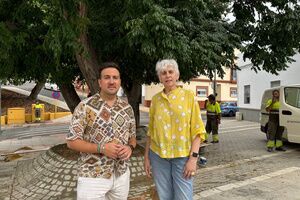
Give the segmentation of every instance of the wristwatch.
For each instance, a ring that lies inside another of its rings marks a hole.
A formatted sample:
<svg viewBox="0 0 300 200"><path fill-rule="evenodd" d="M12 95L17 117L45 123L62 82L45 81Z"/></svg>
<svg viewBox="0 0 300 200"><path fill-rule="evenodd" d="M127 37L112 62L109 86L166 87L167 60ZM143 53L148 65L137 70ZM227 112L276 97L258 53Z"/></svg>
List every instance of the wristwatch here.
<svg viewBox="0 0 300 200"><path fill-rule="evenodd" d="M193 155L191 156L197 158L198 157L198 153L194 152L190 155Z"/></svg>

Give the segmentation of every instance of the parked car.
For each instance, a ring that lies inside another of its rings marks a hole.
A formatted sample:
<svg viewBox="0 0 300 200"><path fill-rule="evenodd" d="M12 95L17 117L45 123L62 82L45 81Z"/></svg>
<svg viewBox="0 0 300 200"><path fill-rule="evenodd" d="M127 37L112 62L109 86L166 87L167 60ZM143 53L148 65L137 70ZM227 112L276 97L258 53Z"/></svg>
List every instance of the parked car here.
<svg viewBox="0 0 300 200"><path fill-rule="evenodd" d="M46 82L44 88L50 90L59 91L59 86L58 88L57 84L48 82Z"/></svg>
<svg viewBox="0 0 300 200"><path fill-rule="evenodd" d="M231 116L229 117L235 116L235 115L238 110L237 103L235 102L222 102L220 105L221 110L222 114L222 116Z"/></svg>

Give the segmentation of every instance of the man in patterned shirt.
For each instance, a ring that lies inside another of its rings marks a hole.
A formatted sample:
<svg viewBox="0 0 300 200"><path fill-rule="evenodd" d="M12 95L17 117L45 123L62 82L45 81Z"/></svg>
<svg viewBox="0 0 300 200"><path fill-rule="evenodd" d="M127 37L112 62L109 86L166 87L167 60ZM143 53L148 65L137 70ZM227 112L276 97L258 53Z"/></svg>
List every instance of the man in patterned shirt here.
<svg viewBox="0 0 300 200"><path fill-rule="evenodd" d="M127 102L117 97L117 93L120 87L121 83L119 68L116 63L105 63L100 67L98 80L100 88L100 92L80 102L74 111L70 126L70 131L67 137L67 144L69 148L80 152L80 156L78 164L78 173L77 196L77 200L90 199L112 199L116 200L127 199L129 191L130 172L128 165L128 161L136 144L136 133L135 120L132 108Z"/></svg>

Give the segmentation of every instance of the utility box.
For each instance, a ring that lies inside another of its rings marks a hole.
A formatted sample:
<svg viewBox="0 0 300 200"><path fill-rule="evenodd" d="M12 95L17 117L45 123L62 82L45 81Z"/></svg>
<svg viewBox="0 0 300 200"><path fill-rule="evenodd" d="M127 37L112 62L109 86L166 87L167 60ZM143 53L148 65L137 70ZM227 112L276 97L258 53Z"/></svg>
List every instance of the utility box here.
<svg viewBox="0 0 300 200"><path fill-rule="evenodd" d="M36 109L36 104L32 104L32 112L31 110L32 116L32 122L35 122L36 120L36 112L35 107ZM44 108L44 104L38 104L42 107L40 109L40 113L41 119L38 121L42 121L40 122L44 121L44 115L45 113Z"/></svg>
<svg viewBox="0 0 300 200"><path fill-rule="evenodd" d="M6 123L6 116L1 116L1 125L5 125Z"/></svg>
<svg viewBox="0 0 300 200"><path fill-rule="evenodd" d="M239 112L236 112L236 120L240 121L243 120L243 113Z"/></svg>
<svg viewBox="0 0 300 200"><path fill-rule="evenodd" d="M25 108L21 108L18 107L14 108L8 108L7 113L7 124L24 124L25 122Z"/></svg>

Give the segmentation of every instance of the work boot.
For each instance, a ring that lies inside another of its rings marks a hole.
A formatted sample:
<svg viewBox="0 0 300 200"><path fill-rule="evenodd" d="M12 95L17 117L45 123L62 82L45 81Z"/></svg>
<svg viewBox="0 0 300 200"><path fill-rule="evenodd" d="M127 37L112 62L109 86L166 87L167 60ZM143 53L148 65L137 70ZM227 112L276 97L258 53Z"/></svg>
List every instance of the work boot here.
<svg viewBox="0 0 300 200"><path fill-rule="evenodd" d="M283 151L283 152L287 150L282 147L276 147L275 150L279 151Z"/></svg>
<svg viewBox="0 0 300 200"><path fill-rule="evenodd" d="M272 147L268 147L267 150L268 152L272 152L273 150L273 148Z"/></svg>

